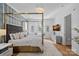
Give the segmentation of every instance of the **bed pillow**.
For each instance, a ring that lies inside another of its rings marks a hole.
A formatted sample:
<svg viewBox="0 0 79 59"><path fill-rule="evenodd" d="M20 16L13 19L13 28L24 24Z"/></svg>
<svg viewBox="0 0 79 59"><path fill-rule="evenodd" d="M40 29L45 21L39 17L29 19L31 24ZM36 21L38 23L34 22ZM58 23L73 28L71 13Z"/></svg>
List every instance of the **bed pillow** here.
<svg viewBox="0 0 79 59"><path fill-rule="evenodd" d="M28 37L27 36L26 32L22 32L24 37Z"/></svg>
<svg viewBox="0 0 79 59"><path fill-rule="evenodd" d="M10 39L13 40L12 34L10 34Z"/></svg>
<svg viewBox="0 0 79 59"><path fill-rule="evenodd" d="M19 33L15 33L15 38L18 39L19 39Z"/></svg>
<svg viewBox="0 0 79 59"><path fill-rule="evenodd" d="M14 34L10 34L10 36L11 40L15 40L15 35Z"/></svg>
<svg viewBox="0 0 79 59"><path fill-rule="evenodd" d="M20 31L19 38L20 39L24 38L23 37L22 31L21 33Z"/></svg>
<svg viewBox="0 0 79 59"><path fill-rule="evenodd" d="M19 38L22 39L26 37L26 34L24 32L20 32Z"/></svg>

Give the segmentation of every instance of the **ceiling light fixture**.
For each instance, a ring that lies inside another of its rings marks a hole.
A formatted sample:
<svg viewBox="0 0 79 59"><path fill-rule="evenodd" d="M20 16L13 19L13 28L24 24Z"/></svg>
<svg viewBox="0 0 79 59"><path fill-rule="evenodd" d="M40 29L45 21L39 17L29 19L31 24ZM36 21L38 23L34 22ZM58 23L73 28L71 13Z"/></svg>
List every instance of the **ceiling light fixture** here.
<svg viewBox="0 0 79 59"><path fill-rule="evenodd" d="M39 7L34 10L38 13L44 13L45 11L43 8Z"/></svg>

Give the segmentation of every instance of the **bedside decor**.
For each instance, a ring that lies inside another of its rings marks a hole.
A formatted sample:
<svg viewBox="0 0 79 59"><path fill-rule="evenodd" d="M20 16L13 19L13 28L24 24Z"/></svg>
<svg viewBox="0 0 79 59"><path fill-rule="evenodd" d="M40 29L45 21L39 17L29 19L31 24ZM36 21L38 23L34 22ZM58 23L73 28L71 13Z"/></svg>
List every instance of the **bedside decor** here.
<svg viewBox="0 0 79 59"><path fill-rule="evenodd" d="M78 36L73 39L75 39L75 43L76 41L79 45L79 36Z"/></svg>
<svg viewBox="0 0 79 59"><path fill-rule="evenodd" d="M74 36L75 43L76 41L79 45L79 35L75 37ZM78 33L79 33L79 29L75 27L74 30Z"/></svg>
<svg viewBox="0 0 79 59"><path fill-rule="evenodd" d="M75 28L73 29L79 33L79 29L77 28Z"/></svg>
<svg viewBox="0 0 79 59"><path fill-rule="evenodd" d="M76 53L78 56L79 54L79 35L77 34L78 35L74 37L72 41L72 51ZM76 27L72 29L74 29L74 32L75 30L78 34L79 33L79 29Z"/></svg>

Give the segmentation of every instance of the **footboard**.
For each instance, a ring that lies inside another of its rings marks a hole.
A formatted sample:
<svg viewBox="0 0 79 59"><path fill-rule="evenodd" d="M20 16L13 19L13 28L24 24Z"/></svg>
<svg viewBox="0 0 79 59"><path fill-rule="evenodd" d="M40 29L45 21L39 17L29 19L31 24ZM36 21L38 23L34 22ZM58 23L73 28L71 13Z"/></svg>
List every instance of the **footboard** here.
<svg viewBox="0 0 79 59"><path fill-rule="evenodd" d="M35 53L42 52L40 48L38 47L26 46L14 46L13 49L14 53L20 53L18 52L29 53Z"/></svg>

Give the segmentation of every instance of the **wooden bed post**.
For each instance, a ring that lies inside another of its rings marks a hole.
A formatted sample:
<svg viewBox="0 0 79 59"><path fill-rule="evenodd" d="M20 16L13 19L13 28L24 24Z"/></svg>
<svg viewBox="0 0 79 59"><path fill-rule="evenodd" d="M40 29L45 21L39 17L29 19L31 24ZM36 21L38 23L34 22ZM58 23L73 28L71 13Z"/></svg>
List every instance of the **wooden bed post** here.
<svg viewBox="0 0 79 59"><path fill-rule="evenodd" d="M43 20L44 17L42 12L42 45L44 45L44 39L43 41L44 37L44 30L43 32L44 28L44 18Z"/></svg>
<svg viewBox="0 0 79 59"><path fill-rule="evenodd" d="M42 46L44 45L44 13L42 13ZM42 52L43 54L44 50L44 47L42 47Z"/></svg>
<svg viewBox="0 0 79 59"><path fill-rule="evenodd" d="M41 22L42 28L42 32L41 30L42 36L42 47L44 44L44 13L14 13L16 14L12 13L3 13L6 14L12 14L16 15L27 14L41 14L42 16L42 22L41 20L42 24ZM30 24L27 24L27 28L28 26ZM28 27L27 30L29 30ZM29 22L28 20L27 23ZM43 48L42 51L43 53Z"/></svg>

